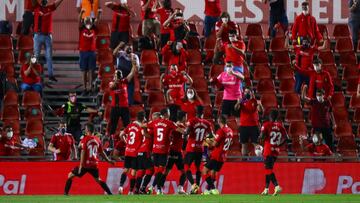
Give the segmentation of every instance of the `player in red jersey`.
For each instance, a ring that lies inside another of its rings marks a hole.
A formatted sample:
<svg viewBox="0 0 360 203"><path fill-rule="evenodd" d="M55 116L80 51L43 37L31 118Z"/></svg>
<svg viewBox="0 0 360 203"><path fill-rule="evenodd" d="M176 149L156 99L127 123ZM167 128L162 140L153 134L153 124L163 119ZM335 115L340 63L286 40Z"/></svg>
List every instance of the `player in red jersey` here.
<svg viewBox="0 0 360 203"><path fill-rule="evenodd" d="M129 194L133 194L133 190L135 186L136 181L135 176L136 178L136 171L138 167L138 163L137 159L138 155L138 151L141 147L144 135L144 128L146 128L145 122L146 122L145 116L145 112L141 111L137 113L137 117L135 121L130 124L122 131L120 136L125 140L126 144L125 154L124 167L123 173L121 175L120 181L119 194L123 194L123 186L126 180L128 172L130 176L130 185Z"/></svg>
<svg viewBox="0 0 360 203"><path fill-rule="evenodd" d="M282 189L278 184L275 175L273 171L273 167L277 158L280 149L279 147L285 143L289 138L285 129L282 123L279 119L279 114L278 110L274 109L270 112L270 121L264 123L261 129L260 143L264 143L264 152L263 152L265 168L265 190L260 194L264 195L268 195L269 191L269 185L271 180L275 187L274 196L280 193Z"/></svg>
<svg viewBox="0 0 360 203"><path fill-rule="evenodd" d="M170 147L171 135L172 131L177 131L182 133L183 129L179 128L173 122L169 120L169 110L170 109L166 108L161 110L161 118L155 120L148 125L148 130L149 134L153 136L153 158L155 169L155 179L153 183L152 187L149 188L149 193L152 193L154 187L157 186L157 194L162 194L162 189L163 185L161 185L164 174Z"/></svg>
<svg viewBox="0 0 360 203"><path fill-rule="evenodd" d="M92 123L87 123L85 127L85 135L82 139L80 143L81 154L80 157L80 166L76 167L68 174L68 178L66 182L64 195L68 195L71 187L73 178L76 177L81 177L87 173L93 176L97 183L105 190L107 194L111 195L112 194L105 182L100 179L98 166L99 156L100 155L109 163L114 164L114 161L110 160L107 156L103 150L100 139L94 135L95 128Z"/></svg>
<svg viewBox="0 0 360 203"><path fill-rule="evenodd" d="M216 174L220 171L226 159L227 152L232 144L233 134L233 130L228 127L226 118L223 114L218 120L218 123L220 127L217 131L214 139L206 138L206 142L210 147L214 147L209 160L204 167L202 173L204 178L203 179L207 182L208 186L208 190L204 191L204 195L213 194L219 194L219 191L215 187L214 183L216 178Z"/></svg>
<svg viewBox="0 0 360 203"><path fill-rule="evenodd" d="M207 136L213 136L212 124L208 121L203 118L203 114L204 110L203 106L197 106L197 113L196 117L192 119L187 122L187 128L185 132L185 137L187 137L186 153L185 158L185 169L187 177L192 186L192 190L191 193L196 194L199 188L201 176L200 166L203 152L203 148L204 140ZM193 161L196 167L196 183L194 181L190 167Z"/></svg>
<svg viewBox="0 0 360 203"><path fill-rule="evenodd" d="M71 134L66 132L66 122L62 121L59 124L59 130L57 133L53 135L49 144L48 149L49 151L53 152L54 156L54 160L59 161L70 160L71 154L72 154L73 159L76 160L77 158L77 150L75 146L75 142L74 138Z"/></svg>

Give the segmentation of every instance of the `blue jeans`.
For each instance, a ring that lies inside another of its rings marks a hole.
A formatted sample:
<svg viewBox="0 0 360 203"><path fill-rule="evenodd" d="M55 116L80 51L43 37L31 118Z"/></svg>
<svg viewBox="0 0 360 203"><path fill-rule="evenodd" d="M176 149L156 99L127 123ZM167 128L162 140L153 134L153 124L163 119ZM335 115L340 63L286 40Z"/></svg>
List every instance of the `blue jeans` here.
<svg viewBox="0 0 360 203"><path fill-rule="evenodd" d="M295 72L295 92L299 94L301 94L301 88L303 83L307 84L309 87L309 77L303 75L298 73L299 72Z"/></svg>
<svg viewBox="0 0 360 203"><path fill-rule="evenodd" d="M354 50L357 50L358 37L358 33L360 29L359 30L360 26L360 20L356 18L352 17L350 17L349 20L348 26L349 25L352 36L353 46L354 46Z"/></svg>
<svg viewBox="0 0 360 203"><path fill-rule="evenodd" d="M212 31L215 29L215 25L216 23L219 19L218 17L206 16L205 15L204 26L204 35L206 38L210 36Z"/></svg>
<svg viewBox="0 0 360 203"><path fill-rule="evenodd" d="M40 96L42 93L42 85L39 83L37 83L32 85L24 83L22 83L21 86L22 91L28 91L33 90L39 92Z"/></svg>
<svg viewBox="0 0 360 203"><path fill-rule="evenodd" d="M134 81L132 81L128 83L127 91L128 93L128 101L129 105L135 104L134 103L134 92L135 86Z"/></svg>
<svg viewBox="0 0 360 203"><path fill-rule="evenodd" d="M34 36L34 53L36 57L39 57L41 50L42 45L46 46L45 47L45 54L46 62L48 70L48 75L49 77L53 76L53 72L52 55L52 36L51 34L47 35L44 35L39 33L35 33Z"/></svg>
<svg viewBox="0 0 360 203"><path fill-rule="evenodd" d="M276 30L274 29L274 25L280 22L282 25L286 27L287 30L288 24L288 19L286 15L286 13L285 13L281 15L278 15L270 14L269 24L270 28L269 26L270 31L270 35L273 39L276 35ZM283 31L286 32L286 30Z"/></svg>

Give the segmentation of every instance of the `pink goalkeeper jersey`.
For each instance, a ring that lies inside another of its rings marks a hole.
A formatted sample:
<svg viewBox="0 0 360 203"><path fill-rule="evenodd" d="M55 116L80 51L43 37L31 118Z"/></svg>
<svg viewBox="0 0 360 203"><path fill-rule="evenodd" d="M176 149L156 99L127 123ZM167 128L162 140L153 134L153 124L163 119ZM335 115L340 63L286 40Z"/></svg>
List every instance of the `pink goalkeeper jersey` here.
<svg viewBox="0 0 360 203"><path fill-rule="evenodd" d="M240 79L235 76L229 74L225 72L222 72L217 78L217 79L224 87L223 101L224 100L236 100L240 98L242 94L241 93L240 89L241 79Z"/></svg>

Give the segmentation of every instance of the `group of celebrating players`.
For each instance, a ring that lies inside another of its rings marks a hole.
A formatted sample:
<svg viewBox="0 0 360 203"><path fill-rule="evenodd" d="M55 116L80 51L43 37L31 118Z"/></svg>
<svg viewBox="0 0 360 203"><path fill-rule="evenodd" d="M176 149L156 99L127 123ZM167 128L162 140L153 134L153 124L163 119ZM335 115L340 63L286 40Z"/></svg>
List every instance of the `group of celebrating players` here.
<svg viewBox="0 0 360 203"><path fill-rule="evenodd" d="M202 106L196 106L196 117L186 120L186 113L179 111L177 114L177 121L174 122L169 119L170 113L168 108L163 109L159 112L152 113L151 121L147 121L145 112L142 111L137 113L136 120L129 124L120 134L118 139L123 139L126 143L124 163L124 169L120 179L119 195L124 193L124 184L129 177L130 186L128 194L151 194L156 191L156 194L163 194L162 190L167 176L175 165L180 173L179 185L177 189L177 194L187 194L184 189L184 185L187 179L191 185L191 189L190 194L199 194L201 177L207 184L206 190L201 194L220 194L215 185L216 175L219 173L226 159L227 153L232 143L234 135L233 131L227 124L227 120L226 116L222 115L217 119L218 129L214 134L214 127L212 123L202 117L204 110ZM270 121L264 122L259 139L260 143L264 144L263 154L265 169L265 188L261 195L268 195L270 182L275 185L274 195L280 194L281 188L277 182L273 169L280 146L284 144L288 138L286 131L281 121L278 120L279 114L277 110L270 111ZM85 127L85 135L80 143L81 152L80 161L80 165L72 170L69 174L65 187L65 195L68 195L72 182L73 177L81 177L87 173L93 176L95 179L108 194L112 194L106 183L100 179L98 168L99 154L108 162L114 165L114 161L110 160L104 152L99 138L94 135L94 128L93 124L89 123ZM208 157L201 171L201 165L205 148L211 150L210 157ZM195 166L195 181L191 168L193 162ZM152 178L154 176L153 184L148 186ZM256 148L263 148L259 146Z"/></svg>

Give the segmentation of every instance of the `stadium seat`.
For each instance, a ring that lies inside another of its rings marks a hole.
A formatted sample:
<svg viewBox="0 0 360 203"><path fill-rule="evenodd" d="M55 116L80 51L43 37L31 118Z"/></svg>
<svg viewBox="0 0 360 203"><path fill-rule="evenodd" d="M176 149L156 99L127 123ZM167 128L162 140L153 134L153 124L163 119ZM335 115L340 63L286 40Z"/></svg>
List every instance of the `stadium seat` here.
<svg viewBox="0 0 360 203"><path fill-rule="evenodd" d="M360 108L360 97L359 97L355 94L354 93L351 97L349 105L349 108Z"/></svg>
<svg viewBox="0 0 360 203"><path fill-rule="evenodd" d="M208 91L208 85L207 80L206 80L203 78L198 78L194 80L193 81L193 85L192 85L195 89L197 91Z"/></svg>
<svg viewBox="0 0 360 203"><path fill-rule="evenodd" d="M143 111L145 111L143 106L141 105L133 105L129 107L130 115L131 120L136 120L137 113Z"/></svg>
<svg viewBox="0 0 360 203"><path fill-rule="evenodd" d="M342 38L348 38L350 37L350 33L349 28L347 24L336 24L334 28L333 35L334 38L335 36L335 39Z"/></svg>
<svg viewBox="0 0 360 203"><path fill-rule="evenodd" d="M329 72L332 79L333 79L333 83L336 85L341 86L341 81L338 75L338 73L337 68L335 64L330 64L326 65L322 65L322 69Z"/></svg>
<svg viewBox="0 0 360 203"><path fill-rule="evenodd" d="M109 123L110 121L111 108L110 104L109 104L105 106L104 109L103 119L104 121Z"/></svg>
<svg viewBox="0 0 360 203"><path fill-rule="evenodd" d="M275 37L277 38L272 38L270 42L269 51L272 52L279 52L288 51L285 47L285 39L281 37Z"/></svg>
<svg viewBox="0 0 360 203"><path fill-rule="evenodd" d="M360 108L356 108L354 113L353 122L358 123L360 123Z"/></svg>
<svg viewBox="0 0 360 203"><path fill-rule="evenodd" d="M192 64L194 65L189 65L188 68L188 73L190 77L194 80L198 79L196 78L200 78L204 79L205 78L204 73L204 69L205 69L204 65L200 64Z"/></svg>
<svg viewBox="0 0 360 203"><path fill-rule="evenodd" d="M25 110L24 117L26 121L35 120L43 120L43 112L41 108L42 107L30 107Z"/></svg>
<svg viewBox="0 0 360 203"><path fill-rule="evenodd" d="M343 68L343 74L342 79L344 80L357 79L359 76L359 70L358 65L352 64L354 65L345 65Z"/></svg>
<svg viewBox="0 0 360 203"><path fill-rule="evenodd" d="M341 52L350 52L354 50L353 43L352 44L352 39L350 38L340 38L336 40L335 51L336 52L340 53Z"/></svg>
<svg viewBox="0 0 360 203"><path fill-rule="evenodd" d="M302 121L304 121L304 118L303 113L301 108L288 108L290 109L286 109L285 120L285 122Z"/></svg>
<svg viewBox="0 0 360 203"><path fill-rule="evenodd" d="M282 103L282 107L285 108L301 108L300 102L300 98L298 94L296 93L287 93L283 96Z"/></svg>
<svg viewBox="0 0 360 203"><path fill-rule="evenodd" d="M268 65L269 64L258 64L260 65L255 65L254 68L254 75L253 79L256 80L267 79L271 79L272 77L272 73Z"/></svg>
<svg viewBox="0 0 360 203"><path fill-rule="evenodd" d="M256 37L250 37L248 42L247 49L248 52L262 52L266 51L265 48L266 46L265 45L264 38L263 40L262 36L258 36Z"/></svg>
<svg viewBox="0 0 360 203"><path fill-rule="evenodd" d="M164 94L160 91L152 91L148 92L148 97L147 102L148 106L152 107L155 106L165 106L166 103L165 100Z"/></svg>
<svg viewBox="0 0 360 203"><path fill-rule="evenodd" d="M8 107L9 106L15 106L17 107L19 103L18 100L18 95L16 91L10 90L8 91L7 91L3 99L3 104L4 108Z"/></svg>
<svg viewBox="0 0 360 203"><path fill-rule="evenodd" d="M31 120L27 121L26 125L25 134L28 135L43 135L43 121L41 120Z"/></svg>
<svg viewBox="0 0 360 203"><path fill-rule="evenodd" d="M111 103L112 98L110 94L110 91L105 91L102 97L102 101L101 105L104 107L105 107Z"/></svg>
<svg viewBox="0 0 360 203"><path fill-rule="evenodd" d="M199 49L197 50L201 49L200 41L199 37L195 36L188 36L186 40L187 40L187 49Z"/></svg>
<svg viewBox="0 0 360 203"><path fill-rule="evenodd" d="M330 51L328 52L319 52L319 57L322 61L322 65L331 65L335 64L335 61L333 53Z"/></svg>
<svg viewBox="0 0 360 203"><path fill-rule="evenodd" d="M352 135L348 135L350 136L344 136L340 137L337 145L337 149L340 151L351 150L355 150L357 147L354 136Z"/></svg>
<svg viewBox="0 0 360 203"><path fill-rule="evenodd" d="M205 105L204 108L204 114L203 118L207 120L212 120L213 118L212 107L209 105Z"/></svg>
<svg viewBox="0 0 360 203"><path fill-rule="evenodd" d="M98 72L98 76L100 80L103 78L111 78L113 77L115 72L115 68L113 64L111 63L107 64L100 64Z"/></svg>
<svg viewBox="0 0 360 203"><path fill-rule="evenodd" d="M26 107L36 106L40 107L42 103L42 101L41 97L39 93L35 91L24 91L23 97L22 100L22 106L28 108Z"/></svg>
<svg viewBox="0 0 360 203"><path fill-rule="evenodd" d="M148 64L143 66L143 77L146 81L146 79L155 78L159 78L160 81L160 65L158 64Z"/></svg>
<svg viewBox="0 0 360 203"><path fill-rule="evenodd" d="M108 78L102 78L100 85L100 92L104 92L109 90L110 89L109 87L109 83L114 80L112 79L114 78L110 77Z"/></svg>
<svg viewBox="0 0 360 203"><path fill-rule="evenodd" d="M212 32L210 36L207 38L205 38L204 45L204 47L203 48L206 53L205 61L208 62L212 62L212 61L214 54L214 50L216 42L216 35L215 31L213 32Z"/></svg>
<svg viewBox="0 0 360 203"><path fill-rule="evenodd" d="M13 45L11 37L11 35L1 34L0 35L0 49L5 50L11 51L13 49Z"/></svg>
<svg viewBox="0 0 360 203"><path fill-rule="evenodd" d="M318 24L318 28L321 34L323 35L324 31L327 35L326 37L328 37L329 33L328 29L326 25L327 24Z"/></svg>
<svg viewBox="0 0 360 203"><path fill-rule="evenodd" d="M106 50L110 48L110 37L108 36L98 36L96 39L96 49L99 50Z"/></svg>
<svg viewBox="0 0 360 203"><path fill-rule="evenodd" d="M278 105L277 98L275 94L276 93L264 93L266 94L262 94L260 100L262 105L264 109L263 116L264 114L264 116L269 114L271 109L278 109L279 106Z"/></svg>
<svg viewBox="0 0 360 203"><path fill-rule="evenodd" d="M358 79L354 78L356 79L351 79L347 80L347 83L346 94L350 94L351 95L357 92Z"/></svg>
<svg viewBox="0 0 360 203"><path fill-rule="evenodd" d="M161 91L161 87L160 80L159 78L150 78L152 79L147 79L145 83L144 90L145 93L148 93L152 91Z"/></svg>
<svg viewBox="0 0 360 203"><path fill-rule="evenodd" d="M28 155L31 156L41 156L38 158L34 158L30 160L35 161L44 160L45 158L46 157L40 158L40 157L45 155L45 143L44 136L42 135L28 135L26 136L30 139L33 139L37 141L37 146L35 148L31 149L29 149L29 151Z"/></svg>
<svg viewBox="0 0 360 203"><path fill-rule="evenodd" d="M210 97L208 91L198 91L197 93L201 100L203 105L205 106L207 105L211 105L211 102Z"/></svg>
<svg viewBox="0 0 360 203"><path fill-rule="evenodd" d="M19 120L20 118L20 114L18 106L9 106L5 108L3 108L2 113L2 118L3 122L5 120Z"/></svg>
<svg viewBox="0 0 360 203"><path fill-rule="evenodd" d="M355 53L352 51L348 52L341 52L340 55L339 64L343 66L348 65L354 65L358 64L357 59L356 53Z"/></svg>
<svg viewBox="0 0 360 203"><path fill-rule="evenodd" d="M218 109L220 112L221 108L221 107L223 99L223 91L216 91L215 99L214 104L214 108Z"/></svg>
<svg viewBox="0 0 360 203"><path fill-rule="evenodd" d="M253 52L250 59L250 65L261 64L269 64L269 61L268 56L266 52Z"/></svg>
<svg viewBox="0 0 360 203"><path fill-rule="evenodd" d="M20 50L27 49L25 50L33 49L34 45L33 41L33 37L30 35L20 35L17 42L17 49Z"/></svg>
<svg viewBox="0 0 360 203"><path fill-rule="evenodd" d="M19 120L5 120L3 123L4 128L6 126L11 126L13 130L14 134L14 136L19 137L20 137L21 133L20 122Z"/></svg>
<svg viewBox="0 0 360 203"><path fill-rule="evenodd" d="M245 35L246 36L249 38L252 37L262 37L263 39L263 32L262 28L260 24L250 24L252 23L248 24Z"/></svg>
<svg viewBox="0 0 360 203"><path fill-rule="evenodd" d="M338 125L343 122L348 122L349 118L348 117L348 113L346 107L336 107L338 108L333 108L333 112L335 120L335 123Z"/></svg>
<svg viewBox="0 0 360 203"><path fill-rule="evenodd" d="M98 37L107 36L109 37L110 35L110 28L108 24L109 23L104 22L100 22L97 26L97 33L96 33Z"/></svg>
<svg viewBox="0 0 360 203"><path fill-rule="evenodd" d="M295 122L291 122L289 128L289 135L290 137L294 137L299 138L299 136L307 136L308 132L307 134L307 127L304 121L293 121Z"/></svg>
<svg viewBox="0 0 360 203"><path fill-rule="evenodd" d="M292 79L294 78L294 72L290 65L289 64L287 65L281 65L277 66L276 71L276 78L277 80Z"/></svg>
<svg viewBox="0 0 360 203"><path fill-rule="evenodd" d="M97 53L97 60L99 64L113 64L114 60L113 62L113 55L112 51L108 49L109 50L104 49L106 50L99 50Z"/></svg>
<svg viewBox="0 0 360 203"><path fill-rule="evenodd" d="M187 63L189 65L196 64L200 64L202 63L202 59L201 52L197 49L189 49L187 50L188 54Z"/></svg>
<svg viewBox="0 0 360 203"><path fill-rule="evenodd" d="M14 55L12 51L4 50L0 50L0 64L11 64L15 63L14 59Z"/></svg>
<svg viewBox="0 0 360 203"><path fill-rule="evenodd" d="M275 91L275 89L273 81L270 79L262 79L261 81L260 79L257 85L257 89L256 87L258 93L262 94L267 93L274 93Z"/></svg>
<svg viewBox="0 0 360 203"><path fill-rule="evenodd" d="M215 65L215 64L211 66L210 69L209 74L209 78L213 78L216 77L221 74L224 70L224 65Z"/></svg>
<svg viewBox="0 0 360 203"><path fill-rule="evenodd" d="M29 62L30 57L32 56L33 50L34 49L21 49L23 50L19 50L18 57L18 63L21 64L25 64L28 60Z"/></svg>
<svg viewBox="0 0 360 203"><path fill-rule="evenodd" d="M292 79L285 79L280 81L279 90L280 93L283 94L289 93L293 93L295 88L295 81L292 77Z"/></svg>
<svg viewBox="0 0 360 203"><path fill-rule="evenodd" d="M331 103L333 108L340 107L345 107L345 101L346 101L344 96L342 92L334 92L333 96L331 98Z"/></svg>
<svg viewBox="0 0 360 203"><path fill-rule="evenodd" d="M141 53L141 55L140 60L142 65L153 64L159 64L159 61L157 52L154 50L143 50Z"/></svg>
<svg viewBox="0 0 360 203"><path fill-rule="evenodd" d="M0 71L5 71L6 75L6 77L11 78L15 77L15 71L14 64L0 64Z"/></svg>
<svg viewBox="0 0 360 203"><path fill-rule="evenodd" d="M339 153L341 154L342 158L342 162L359 162L359 155L357 150L340 150Z"/></svg>
<svg viewBox="0 0 360 203"><path fill-rule="evenodd" d="M273 52L272 65L274 66L290 64L290 59L288 51L283 51L281 52Z"/></svg>
<svg viewBox="0 0 360 203"><path fill-rule="evenodd" d="M347 122L343 121L345 122L337 123L334 133L336 138L340 138L346 136L351 136L353 135L351 123Z"/></svg>

